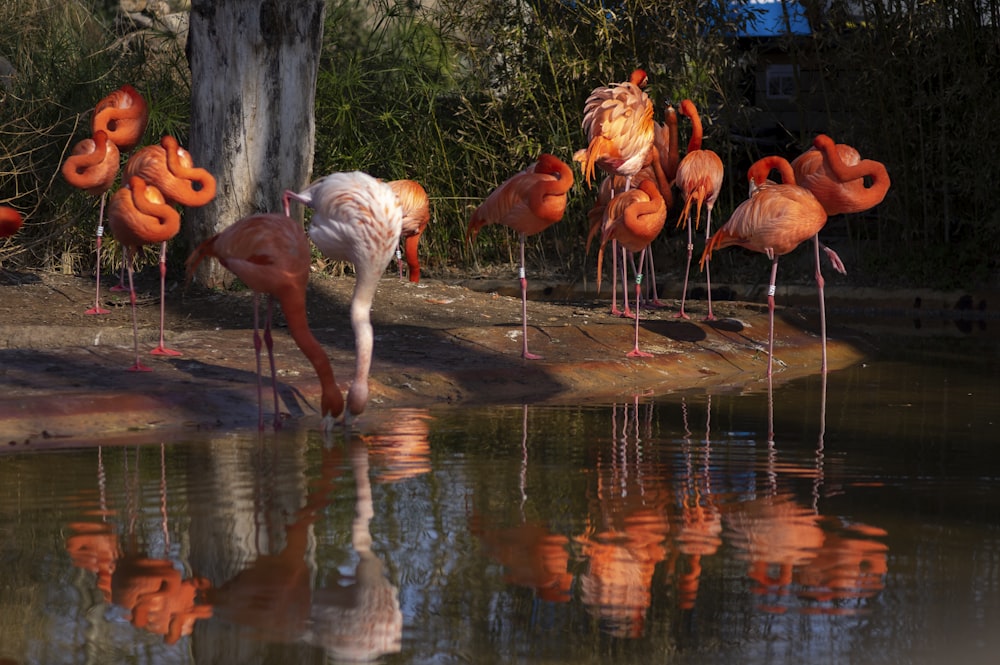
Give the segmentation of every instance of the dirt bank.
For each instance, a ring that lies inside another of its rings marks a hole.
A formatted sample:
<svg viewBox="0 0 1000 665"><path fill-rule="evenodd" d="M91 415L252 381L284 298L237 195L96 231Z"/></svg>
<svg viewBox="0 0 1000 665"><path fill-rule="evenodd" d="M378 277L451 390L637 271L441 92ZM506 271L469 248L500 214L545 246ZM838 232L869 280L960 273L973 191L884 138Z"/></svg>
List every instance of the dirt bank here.
<svg viewBox="0 0 1000 665"><path fill-rule="evenodd" d="M373 310L376 344L368 418L389 407L534 402L564 403L607 400L639 392L659 393L722 386L753 390L762 388L766 364L767 314L763 302L717 301L715 323L704 322L705 304L697 299L689 304L690 320L675 319L677 300L666 300L667 308L643 310L639 345L655 357L631 360L624 355L632 347L633 321L609 315L607 288L599 299L580 290L534 283L529 303L529 346L544 359L526 362L520 358L520 299L500 292L516 289L516 280L456 282L429 279L416 286L388 275L382 280ZM111 313L95 317L83 312L95 303L93 279L42 273L2 273L0 292L0 442L7 449L99 440L150 429L181 430L253 427L258 411L252 343L252 300L250 292L221 293L170 283L166 310L166 344L183 354L172 358L148 355L158 338L158 280L151 269L138 282L140 344L149 373L125 372L132 362L132 322L126 294L103 290L101 302ZM314 333L327 349L342 389L348 386L353 373L353 337L347 314L353 278L316 277L310 287L309 312ZM302 426L317 426L318 384L312 369L281 327L274 334L283 410L288 420ZM817 371L821 362L814 309L782 308L777 319L778 382ZM831 320L830 367L835 370L863 359L867 350L861 338Z"/></svg>

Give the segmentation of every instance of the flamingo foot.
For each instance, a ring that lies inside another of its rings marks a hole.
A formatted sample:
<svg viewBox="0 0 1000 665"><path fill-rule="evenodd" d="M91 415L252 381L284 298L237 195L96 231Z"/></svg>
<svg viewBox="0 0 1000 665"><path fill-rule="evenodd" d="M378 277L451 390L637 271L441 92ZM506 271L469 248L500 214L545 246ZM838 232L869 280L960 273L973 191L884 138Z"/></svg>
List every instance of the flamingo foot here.
<svg viewBox="0 0 1000 665"><path fill-rule="evenodd" d="M162 356L180 356L183 354L181 352L171 349L167 348L161 344L149 352L153 355Z"/></svg>
<svg viewBox="0 0 1000 665"><path fill-rule="evenodd" d="M624 318L630 318L632 319L636 318L636 314L629 308L627 307L618 315Z"/></svg>
<svg viewBox="0 0 1000 665"><path fill-rule="evenodd" d="M691 317L682 310L684 309L682 309L674 315L674 318L679 318L687 320L691 319L689 318Z"/></svg>
<svg viewBox="0 0 1000 665"><path fill-rule="evenodd" d="M129 287L119 284L113 286L109 288L110 291L115 292L127 291Z"/></svg>
<svg viewBox="0 0 1000 665"><path fill-rule="evenodd" d="M655 357L650 353L642 351L637 347L625 355L630 358L635 358L639 357L644 358L650 358Z"/></svg>
<svg viewBox="0 0 1000 665"><path fill-rule="evenodd" d="M667 306L667 304L659 300L654 298L647 304L651 307L656 308L662 308Z"/></svg>
<svg viewBox="0 0 1000 665"><path fill-rule="evenodd" d="M622 310L618 309L616 306L612 306L610 310L610 314L613 316L622 316L623 314Z"/></svg>
<svg viewBox="0 0 1000 665"><path fill-rule="evenodd" d="M127 371L134 372L150 372L153 370L137 361L133 366L129 367Z"/></svg>
<svg viewBox="0 0 1000 665"><path fill-rule="evenodd" d="M718 319L717 318L713 313L709 313L704 319L704 321L715 321Z"/></svg>
<svg viewBox="0 0 1000 665"><path fill-rule="evenodd" d="M535 360L542 359L542 356L525 351L522 354L522 358L529 360Z"/></svg>
<svg viewBox="0 0 1000 665"><path fill-rule="evenodd" d="M105 309L95 305L95 306L85 311L85 315L96 315L109 314L110 310Z"/></svg>

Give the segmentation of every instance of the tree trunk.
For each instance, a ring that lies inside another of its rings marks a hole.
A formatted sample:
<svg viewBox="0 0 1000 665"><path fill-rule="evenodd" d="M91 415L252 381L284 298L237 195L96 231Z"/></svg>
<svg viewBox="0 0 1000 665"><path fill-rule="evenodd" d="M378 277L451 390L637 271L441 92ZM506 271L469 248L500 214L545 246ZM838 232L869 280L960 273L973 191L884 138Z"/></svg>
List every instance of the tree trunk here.
<svg viewBox="0 0 1000 665"><path fill-rule="evenodd" d="M185 217L186 236L192 247L250 213L281 210L281 193L286 189L301 189L309 180L313 163L315 132L314 103L325 7L324 0L192 0L187 49L192 78L190 151L196 164L215 175L218 185L216 198L204 207L187 209ZM195 279L212 288L229 284L234 278L215 261L202 262Z"/></svg>

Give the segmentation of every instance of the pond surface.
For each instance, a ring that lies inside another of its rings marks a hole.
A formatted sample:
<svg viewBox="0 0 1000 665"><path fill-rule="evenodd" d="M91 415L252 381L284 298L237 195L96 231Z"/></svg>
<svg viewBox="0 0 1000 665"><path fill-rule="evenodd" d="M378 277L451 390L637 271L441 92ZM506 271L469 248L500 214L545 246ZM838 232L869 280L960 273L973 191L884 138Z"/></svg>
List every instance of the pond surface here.
<svg viewBox="0 0 1000 665"><path fill-rule="evenodd" d="M388 663L993 663L1000 648L1000 463L996 348L979 337L895 343L884 357L852 368L775 387L773 392L627 396L617 405L396 410L381 430L347 440L306 431L227 433L199 440L0 456L0 663L320 663L370 659Z"/></svg>

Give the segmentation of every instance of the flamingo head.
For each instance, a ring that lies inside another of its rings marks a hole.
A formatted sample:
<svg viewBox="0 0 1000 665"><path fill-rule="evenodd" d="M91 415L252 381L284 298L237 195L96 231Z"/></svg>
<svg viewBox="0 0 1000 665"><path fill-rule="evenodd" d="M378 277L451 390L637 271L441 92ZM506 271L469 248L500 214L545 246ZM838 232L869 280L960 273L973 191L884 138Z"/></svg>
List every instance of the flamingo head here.
<svg viewBox="0 0 1000 665"><path fill-rule="evenodd" d="M631 73L629 82L640 88L645 88L648 83L648 77L646 72L642 68L637 68Z"/></svg>
<svg viewBox="0 0 1000 665"><path fill-rule="evenodd" d="M683 99L680 105L680 113L686 117L690 118L697 114L697 109L694 103L689 99Z"/></svg>

